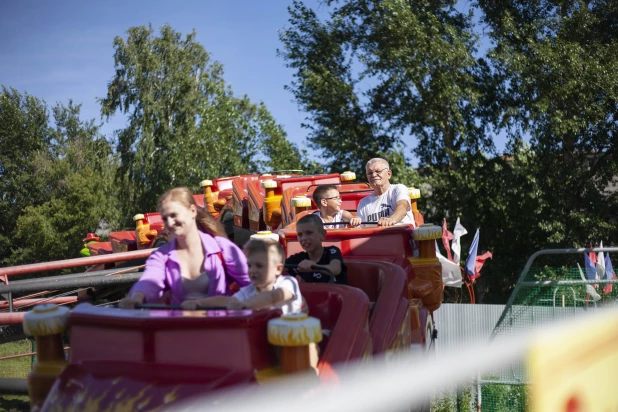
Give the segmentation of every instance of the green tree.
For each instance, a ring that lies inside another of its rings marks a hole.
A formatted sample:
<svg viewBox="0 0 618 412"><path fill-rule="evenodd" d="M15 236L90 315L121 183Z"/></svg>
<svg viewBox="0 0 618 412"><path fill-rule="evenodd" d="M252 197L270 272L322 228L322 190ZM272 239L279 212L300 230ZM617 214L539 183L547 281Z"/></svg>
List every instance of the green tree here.
<svg viewBox="0 0 618 412"><path fill-rule="evenodd" d="M69 101L68 106L58 105L53 109L55 127L49 128L47 136L51 139L47 150L38 152L33 162L35 166L30 172L30 176L38 185L35 190L45 193L43 201L31 204L20 210L12 236L12 254L6 261L10 264L20 264L76 257L82 245L82 238L89 232L94 231L102 226L116 226L119 219L118 196L113 183L117 160L112 156L111 146L99 133L99 127L92 121L85 122L79 119L80 107Z"/></svg>
<svg viewBox="0 0 618 412"><path fill-rule="evenodd" d="M498 96L502 112L502 124L508 126L512 142L525 135L529 136L531 155L526 170L534 178L536 208L527 210L533 217L528 242L545 247L562 247L585 246L591 242L614 239L617 234L615 222L618 210L617 193L611 190L618 175L618 127L615 116L618 100L618 74L615 70L618 59L615 23L618 19L618 4L610 1L504 1L478 0L479 5L495 46L488 53L505 84Z"/></svg>
<svg viewBox="0 0 618 412"><path fill-rule="evenodd" d="M289 87L300 105L309 115L305 125L310 131L309 140L313 148L321 150L328 160L330 168L350 168L363 173L364 161L406 143L406 135L418 140L414 151L422 165L457 169L457 152L493 151L493 141L488 133L495 119L495 109L489 103L498 84L485 60L473 57L478 38L474 34L471 16L457 12L452 1L338 1L325 2L329 7L329 18L322 22L314 11L298 0L289 9L290 25L279 34L284 47L279 53L295 72L295 80Z"/></svg>
<svg viewBox="0 0 618 412"><path fill-rule="evenodd" d="M223 78L223 66L212 59L202 45L195 41L196 33L192 32L184 37L166 24L156 36L151 26L132 27L127 32L127 38L116 37L114 41L116 74L109 83L107 97L100 99L102 115L108 118L118 112L128 115L127 127L117 132L117 149L121 162L118 177L122 194L124 216L130 216L135 212L153 210L157 199L164 191L175 186L197 187L198 182L206 178L255 172L265 169L298 168L303 166L300 151L286 139L284 131L274 120L264 105L252 103L246 96L236 97Z"/></svg>
<svg viewBox="0 0 618 412"><path fill-rule="evenodd" d="M36 158L38 154L47 151L51 143L47 122L48 117L45 103L38 99L27 94L22 95L14 89L2 86L0 97L0 194L0 263L10 255L13 242L11 235L15 228L15 224L19 215L27 206L39 204L47 198L48 192L41 183L40 176L33 174L37 167Z"/></svg>

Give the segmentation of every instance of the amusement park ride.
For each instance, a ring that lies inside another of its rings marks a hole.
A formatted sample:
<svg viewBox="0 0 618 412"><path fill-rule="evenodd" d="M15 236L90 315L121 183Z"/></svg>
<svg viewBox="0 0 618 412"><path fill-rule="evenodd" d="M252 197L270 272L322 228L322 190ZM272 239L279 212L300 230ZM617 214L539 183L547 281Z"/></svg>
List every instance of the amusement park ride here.
<svg viewBox="0 0 618 412"><path fill-rule="evenodd" d="M428 350L436 334L431 316L443 300L441 265L436 257L435 240L442 237L442 227L424 223L416 204L421 192L411 187L410 195L417 228L407 225L384 228L366 225L360 228L328 229L324 245L338 245L345 259L350 286L301 283L301 291L308 304L310 315L282 316L279 309L230 311L219 308L185 311L172 307L154 306L130 310L81 304L69 311L65 306L42 305L26 313L23 323L25 332L35 337L37 344L37 360L29 377L29 391L32 406L46 411L75 409L118 410L151 410L197 395L240 384L252 384L254 388L298 371L314 371L317 384L336 381L338 365L361 359L368 361L374 356L395 355L415 348ZM277 236L288 256L301 251L295 229L296 220L317 208L310 195L321 184L336 184L342 199L342 209L356 211L359 200L373 191L366 183L354 183L355 175L350 172L305 176L293 170L270 174L234 176L202 181L203 194L194 195L197 204L222 222L229 237L241 246L251 236ZM91 241L85 245L90 257L55 263L57 269L90 264L88 276L128 277L133 282L139 273L117 275L122 262L146 258L153 249L166 242L166 232L159 212L134 215L136 230L109 233L109 242ZM8 285L8 275L46 270L51 265L2 268L0 275ZM320 356L316 368L310 368L308 347L318 344ZM68 361L63 352L63 331L66 326L70 331Z"/></svg>

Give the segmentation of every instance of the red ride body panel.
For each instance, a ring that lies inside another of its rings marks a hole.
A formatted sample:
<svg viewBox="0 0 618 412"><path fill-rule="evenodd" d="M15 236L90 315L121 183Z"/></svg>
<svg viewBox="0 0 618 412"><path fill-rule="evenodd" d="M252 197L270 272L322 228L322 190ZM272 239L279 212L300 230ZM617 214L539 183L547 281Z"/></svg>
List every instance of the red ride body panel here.
<svg viewBox="0 0 618 412"><path fill-rule="evenodd" d="M122 251L132 251L137 250L136 237L135 231L121 231L117 232L110 232L108 236L109 239L112 244L112 249L114 253Z"/></svg>
<svg viewBox="0 0 618 412"><path fill-rule="evenodd" d="M111 242L92 242L87 245L87 249L88 248L90 252L90 256L94 256L106 254L111 254L112 252L112 246Z"/></svg>
<svg viewBox="0 0 618 412"><path fill-rule="evenodd" d="M63 371L47 398L42 410L91 409L104 410L125 405L132 409L152 409L166 403L232 385L255 381L254 371L275 367L277 362L275 349L267 341L267 321L280 315L280 310L240 311L138 311L80 305L70 313L69 320L71 327L71 349L68 367ZM318 366L321 381L331 381L337 378L334 366L339 363L370 356L374 352L368 324L369 298L359 289L346 286L302 283L301 292L309 304L310 315L320 318L323 328L332 330L332 334L325 342Z"/></svg>
<svg viewBox="0 0 618 412"><path fill-rule="evenodd" d="M234 214L234 226L241 227L248 229L249 225L248 206L248 182L258 179L260 175L254 174L252 175L243 175L236 178L232 181L233 210Z"/></svg>

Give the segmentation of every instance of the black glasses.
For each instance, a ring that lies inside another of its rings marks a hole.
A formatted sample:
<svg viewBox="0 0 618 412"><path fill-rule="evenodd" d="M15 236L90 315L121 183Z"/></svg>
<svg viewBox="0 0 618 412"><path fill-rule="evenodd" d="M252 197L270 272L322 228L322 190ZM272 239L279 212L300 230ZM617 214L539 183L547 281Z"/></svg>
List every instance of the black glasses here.
<svg viewBox="0 0 618 412"><path fill-rule="evenodd" d="M339 196L334 197L322 198L325 200L329 200L334 199L338 201L340 201L343 199Z"/></svg>
<svg viewBox="0 0 618 412"><path fill-rule="evenodd" d="M372 172L368 172L367 175L368 176L373 176L375 174L380 175L383 171L388 170L390 170L387 168L383 168L385 169L377 170L376 170Z"/></svg>

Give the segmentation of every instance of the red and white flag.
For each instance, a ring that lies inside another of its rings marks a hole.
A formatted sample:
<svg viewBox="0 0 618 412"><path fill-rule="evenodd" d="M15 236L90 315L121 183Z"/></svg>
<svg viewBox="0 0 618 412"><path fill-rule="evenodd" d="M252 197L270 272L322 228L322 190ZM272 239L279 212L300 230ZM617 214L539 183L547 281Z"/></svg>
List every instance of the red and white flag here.
<svg viewBox="0 0 618 412"><path fill-rule="evenodd" d="M446 251L448 260L452 262L454 262L451 252L449 241L453 240L454 236L453 235L447 228L447 223L445 217L443 220L443 225L442 227L443 231L442 238L442 242Z"/></svg>

